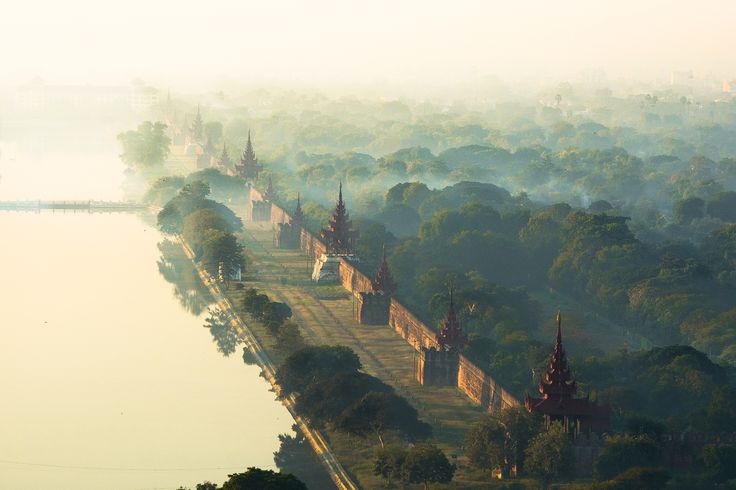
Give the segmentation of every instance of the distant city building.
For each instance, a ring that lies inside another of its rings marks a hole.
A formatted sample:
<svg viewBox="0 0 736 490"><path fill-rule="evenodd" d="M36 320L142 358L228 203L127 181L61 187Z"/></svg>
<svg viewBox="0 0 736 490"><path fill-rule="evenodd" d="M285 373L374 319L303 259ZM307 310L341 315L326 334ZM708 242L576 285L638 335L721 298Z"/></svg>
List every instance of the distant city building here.
<svg viewBox="0 0 736 490"><path fill-rule="evenodd" d="M159 90L141 83L135 83L128 86L61 85L50 85L37 78L31 82L20 86L17 91L17 103L21 108L37 110L55 108L90 109L94 110L127 108L136 111L144 111L159 103Z"/></svg>
<svg viewBox="0 0 736 490"><path fill-rule="evenodd" d="M694 75L692 70L687 70L685 71L673 71L670 76L670 84L674 86L690 86L694 81Z"/></svg>

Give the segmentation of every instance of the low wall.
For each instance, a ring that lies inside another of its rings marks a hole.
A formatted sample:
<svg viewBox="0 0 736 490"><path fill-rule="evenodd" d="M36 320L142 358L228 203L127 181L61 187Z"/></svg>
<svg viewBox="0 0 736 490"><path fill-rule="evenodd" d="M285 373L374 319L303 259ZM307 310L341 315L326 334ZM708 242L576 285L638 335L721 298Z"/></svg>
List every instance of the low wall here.
<svg viewBox="0 0 736 490"><path fill-rule="evenodd" d="M419 320L413 313L393 298L390 305L389 326L394 330L417 350L433 347L438 349L439 345L436 340L436 333Z"/></svg>
<svg viewBox="0 0 736 490"><path fill-rule="evenodd" d="M507 407L520 405L519 401L500 386L494 379L464 356L460 355L458 374L458 388L477 404L491 412ZM418 351L422 348L439 348L436 338L436 333L416 317L411 311L394 299L391 299L389 315L389 326ZM339 267L340 282L345 289L355 295L372 291L372 284L369 278L346 260L342 260ZM326 252L326 246L320 239L305 229L301 231L301 250L314 258ZM289 214L276 204L272 204L271 221L275 224L291 220ZM257 190L251 189L251 200L262 200L262 195Z"/></svg>
<svg viewBox="0 0 736 490"><path fill-rule="evenodd" d="M458 374L458 388L466 394L471 399L489 411L494 412L504 408L520 405L519 401L499 385L497 381L476 365L464 356L460 354Z"/></svg>
<svg viewBox="0 0 736 490"><path fill-rule="evenodd" d="M300 247L302 251L314 258L326 253L326 248L325 244L310 232L303 228L301 234L301 245Z"/></svg>
<svg viewBox="0 0 736 490"><path fill-rule="evenodd" d="M373 290L372 282L370 278L361 272L352 264L344 259L340 263L339 272L340 281L343 287L357 297L362 292L372 292Z"/></svg>

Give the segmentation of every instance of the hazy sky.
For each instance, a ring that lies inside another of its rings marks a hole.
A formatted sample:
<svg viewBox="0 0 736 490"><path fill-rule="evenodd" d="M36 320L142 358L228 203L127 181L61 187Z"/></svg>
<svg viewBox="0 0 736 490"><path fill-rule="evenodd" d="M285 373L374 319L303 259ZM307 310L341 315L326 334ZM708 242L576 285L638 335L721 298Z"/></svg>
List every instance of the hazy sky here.
<svg viewBox="0 0 736 490"><path fill-rule="evenodd" d="M573 76L586 69L603 69L610 78L667 78L672 70L692 69L697 76L736 77L734 20L736 16L736 2L729 0L673 1L655 0L461 1L373 1L320 0L302 1L203 1L197 2L143 0L109 1L71 0L61 1L6 0L0 20L0 82L14 84L37 75L49 82L76 82L113 83L138 78L185 88L223 77L259 82L272 80L317 83L460 81L491 74L503 79L561 77Z"/></svg>

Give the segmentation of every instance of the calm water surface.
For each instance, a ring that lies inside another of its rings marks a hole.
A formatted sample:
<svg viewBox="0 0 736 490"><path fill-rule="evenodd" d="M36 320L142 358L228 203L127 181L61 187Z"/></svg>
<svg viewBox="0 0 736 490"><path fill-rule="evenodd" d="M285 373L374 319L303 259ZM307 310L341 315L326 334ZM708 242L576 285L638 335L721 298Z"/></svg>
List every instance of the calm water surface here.
<svg viewBox="0 0 736 490"><path fill-rule="evenodd" d="M1 489L174 489L208 480L222 483L227 474L253 466L273 469L273 452L278 449L277 434L289 432L293 421L259 374L259 368L243 364L240 348L228 358L219 353L209 330L203 327L206 310L199 311L204 301L191 286L176 286L160 270L162 235L136 215L46 212L32 213L0 212L2 275L0 283L0 483ZM6 192L13 183L4 178L3 186ZM66 194L49 198L83 198ZM87 182L78 188L96 188ZM92 196L116 199L117 195Z"/></svg>

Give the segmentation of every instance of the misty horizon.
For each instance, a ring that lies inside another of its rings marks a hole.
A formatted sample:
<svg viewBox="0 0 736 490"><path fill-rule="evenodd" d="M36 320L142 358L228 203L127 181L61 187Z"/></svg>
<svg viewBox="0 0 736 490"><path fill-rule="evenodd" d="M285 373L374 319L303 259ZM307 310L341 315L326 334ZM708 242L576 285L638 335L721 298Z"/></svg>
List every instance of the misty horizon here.
<svg viewBox="0 0 736 490"><path fill-rule="evenodd" d="M58 5L48 2L29 2L14 5L0 20L0 41L5 47L0 76L6 89L39 77L51 84L117 85L138 78L157 86L183 90L199 90L217 85L274 85L324 88L386 86L434 87L495 80L510 84L575 80L668 82L675 73L692 73L696 79L726 80L736 77L736 61L730 52L730 20L736 16L736 7L732 2L708 1L692 5L662 1L595 5L577 0L560 4L532 1L501 5L478 2L410 2L397 5L379 1L358 9L340 2L324 1L316 3L276 2L267 4L216 2L193 9L171 2L149 4L139 1L122 3L75 0Z"/></svg>

